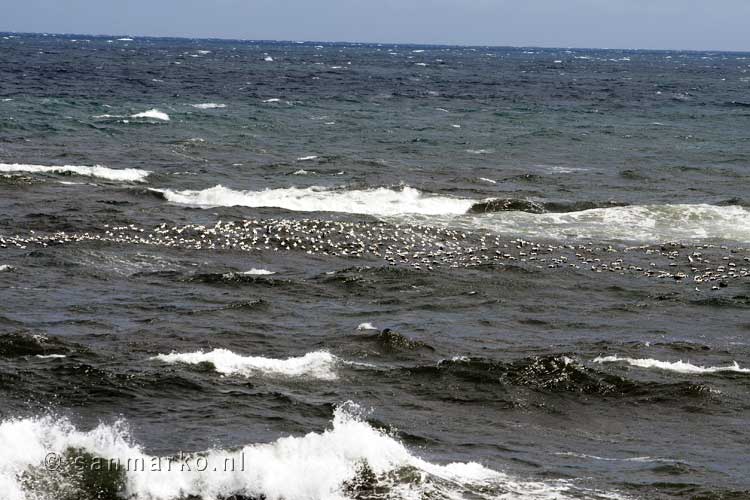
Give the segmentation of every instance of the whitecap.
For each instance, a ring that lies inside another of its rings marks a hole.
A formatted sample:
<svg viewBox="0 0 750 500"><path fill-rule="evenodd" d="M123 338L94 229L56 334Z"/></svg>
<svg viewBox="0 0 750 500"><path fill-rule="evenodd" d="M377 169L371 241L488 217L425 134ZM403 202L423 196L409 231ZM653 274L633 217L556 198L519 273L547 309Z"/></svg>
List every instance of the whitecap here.
<svg viewBox="0 0 750 500"><path fill-rule="evenodd" d="M494 184L498 183L497 182L497 181L492 179L481 177L479 177L479 180L489 183Z"/></svg>
<svg viewBox="0 0 750 500"><path fill-rule="evenodd" d="M378 328L373 325L373 324L369 322L365 322L358 325L357 330L361 331L366 330L378 330Z"/></svg>
<svg viewBox="0 0 750 500"><path fill-rule="evenodd" d="M308 155L310 156L305 156L297 158L297 161L307 161L314 160L318 158L318 156L314 155Z"/></svg>
<svg viewBox="0 0 750 500"><path fill-rule="evenodd" d="M0 265L0 272L11 272L15 270L16 269L12 266L7 264L4 264Z"/></svg>
<svg viewBox="0 0 750 500"><path fill-rule="evenodd" d="M475 201L473 200L426 194L407 186L399 189L379 188L360 190L330 189L321 187L268 189L263 191L238 191L218 185L212 188L196 191L154 190L163 193L168 202L201 207L234 206L259 207L274 207L297 211L339 212L388 216L407 214L440 215L454 215L466 213Z"/></svg>
<svg viewBox="0 0 750 500"><path fill-rule="evenodd" d="M708 374L722 372L727 372L750 373L750 368L741 368L736 361L732 365L711 367L699 366L686 362L681 361L672 362L649 359L624 358L616 356L607 356L603 357L598 357L592 361L596 363L608 363L623 362L635 367L646 368L654 368L686 374Z"/></svg>
<svg viewBox="0 0 750 500"><path fill-rule="evenodd" d="M70 173L85 176L101 178L109 180L118 181L144 182L146 178L151 172L149 171L131 168L121 169L113 169L101 166L49 166L18 164L4 164L0 163L0 172L19 172L42 173L52 173L63 174Z"/></svg>
<svg viewBox="0 0 750 500"><path fill-rule="evenodd" d="M170 119L169 115L155 108L139 113L132 115L131 114L131 118L152 119L164 121L169 121Z"/></svg>
<svg viewBox="0 0 750 500"><path fill-rule="evenodd" d="M66 356L61 354L51 354L47 355L36 355L37 358L42 359L59 359L66 358Z"/></svg>
<svg viewBox="0 0 750 500"><path fill-rule="evenodd" d="M245 275L272 275L276 273L273 271L268 270L260 268L253 268L249 270L240 273L238 274Z"/></svg>
<svg viewBox="0 0 750 500"><path fill-rule="evenodd" d="M243 356L226 349L215 349L209 352L203 352L160 354L152 358L167 363L175 363L198 364L207 362L212 364L217 372L226 375L258 376L303 378L325 380L335 380L337 376L335 369L338 362L338 357L324 351L317 351L308 353L303 356L284 359L278 359L255 356Z"/></svg>
<svg viewBox="0 0 750 500"><path fill-rule="evenodd" d="M488 229L496 233L533 238L576 239L654 243L669 241L705 241L724 240L750 243L750 210L740 206L718 206L703 204L667 204L663 205L637 205L592 209L574 212L533 214L525 212L500 212L473 216L467 224L472 228Z"/></svg>
<svg viewBox="0 0 750 500"><path fill-rule="evenodd" d="M226 104L216 103L200 103L196 104L191 104L192 107L199 109L215 109L226 108Z"/></svg>
<svg viewBox="0 0 750 500"><path fill-rule="evenodd" d="M545 167L547 170L553 173L558 173L563 174L580 172L584 171L588 171L588 169L579 167L552 166L548 166L550 167Z"/></svg>

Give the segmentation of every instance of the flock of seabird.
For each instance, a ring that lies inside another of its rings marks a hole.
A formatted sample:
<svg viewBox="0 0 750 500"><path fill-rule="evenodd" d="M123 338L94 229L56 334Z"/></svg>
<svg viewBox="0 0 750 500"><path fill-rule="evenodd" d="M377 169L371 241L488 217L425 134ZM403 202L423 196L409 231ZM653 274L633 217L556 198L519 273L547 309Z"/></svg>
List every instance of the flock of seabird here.
<svg viewBox="0 0 750 500"><path fill-rule="evenodd" d="M472 267L493 264L510 264L548 269L566 268L590 270L597 273L639 274L648 277L693 283L697 286L708 286L714 290L728 286L729 281L750 278L750 249L715 245L693 246L675 243L654 246L624 247L586 243L566 244L536 243L520 239L504 240L495 234L415 224L394 224L386 222L357 222L311 219L251 219L234 221L218 221L214 226L195 224L169 226L165 223L149 230L135 225L106 226L99 232L59 232L40 234L32 231L26 236L0 236L0 248L60 245L89 242L153 246L200 250L232 250L248 252L296 251L313 255L365 259L380 259L391 265L430 271L439 267Z"/></svg>

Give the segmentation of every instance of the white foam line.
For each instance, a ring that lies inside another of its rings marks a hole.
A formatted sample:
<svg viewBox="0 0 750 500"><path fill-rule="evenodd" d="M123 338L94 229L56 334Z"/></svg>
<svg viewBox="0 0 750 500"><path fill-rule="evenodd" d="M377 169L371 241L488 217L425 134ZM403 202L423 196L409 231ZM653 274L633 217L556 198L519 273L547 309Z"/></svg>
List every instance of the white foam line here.
<svg viewBox="0 0 750 500"><path fill-rule="evenodd" d="M197 104L191 104L192 107L205 110L208 109L217 109L226 108L226 104L214 103L199 103Z"/></svg>
<svg viewBox="0 0 750 500"><path fill-rule="evenodd" d="M303 356L284 359L277 359L254 356L243 356L226 349L215 349L209 352L203 352L160 354L152 358L170 364L176 363L197 364L207 362L212 364L217 372L226 375L285 377L300 377L324 380L336 380L337 376L335 369L339 359L330 353L323 351L310 352Z"/></svg>
<svg viewBox="0 0 750 500"><path fill-rule="evenodd" d="M242 272L229 272L222 275L225 279L231 279L237 276L256 276L271 275L275 274L275 272L263 269L252 268L250 270Z"/></svg>
<svg viewBox="0 0 750 500"><path fill-rule="evenodd" d="M682 360L675 362L662 361L653 359L646 359L626 358L615 356L607 356L605 357L598 357L592 361L598 363L608 363L623 362L635 367L646 368L654 368L688 374L701 374L723 372L727 372L750 373L750 369L740 367L736 361L733 365L712 367L699 366L684 362Z"/></svg>
<svg viewBox="0 0 750 500"><path fill-rule="evenodd" d="M18 164L6 164L0 163L0 172L19 172L42 173L53 173L60 174L71 173L83 176L94 177L117 181L123 181L144 182L146 178L151 172L149 171L131 168L121 169L113 169L97 165L93 166L49 166Z"/></svg>
<svg viewBox="0 0 750 500"><path fill-rule="evenodd" d="M388 216L404 214L441 215L455 215L464 214L474 204L473 200L425 194L416 189L407 186L399 189L381 188L362 190L329 189L321 187L268 189L263 191L238 191L218 185L212 188L196 191L155 190L162 193L169 202L202 207L233 206L262 207L274 207L297 211L340 212Z"/></svg>

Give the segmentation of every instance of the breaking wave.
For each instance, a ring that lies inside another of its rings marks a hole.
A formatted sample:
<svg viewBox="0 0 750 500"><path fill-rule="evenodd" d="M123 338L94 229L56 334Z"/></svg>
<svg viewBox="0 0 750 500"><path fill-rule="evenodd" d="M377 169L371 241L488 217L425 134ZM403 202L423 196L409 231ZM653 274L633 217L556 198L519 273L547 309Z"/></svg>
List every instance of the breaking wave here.
<svg viewBox="0 0 750 500"><path fill-rule="evenodd" d="M652 359L646 359L626 358L615 356L608 356L604 357L598 357L593 361L596 363L626 363L632 366L643 368L654 368L686 374L707 374L725 372L750 373L750 369L746 368L741 368L735 361L732 365L726 366L707 367L695 365L681 361L671 362Z"/></svg>
<svg viewBox="0 0 750 500"><path fill-rule="evenodd" d="M614 202L549 202L520 199L494 199L480 200L425 193L411 187L358 189L332 189L321 187L268 189L260 191L238 191L218 185L209 189L180 191L168 189L152 190L159 193L169 202L206 208L223 206L272 207L303 212L336 212L389 217L401 216L430 217L430 223L463 225L470 229L485 229L500 234L524 237L552 239L591 239L639 242L652 242L702 240L750 241L750 210L737 205L719 206L703 204L647 205L626 205Z"/></svg>
<svg viewBox="0 0 750 500"><path fill-rule="evenodd" d="M719 206L698 204L610 206L606 208L594 208L577 211L565 211L564 209L577 207L557 207L531 202L515 202L509 205L509 211L486 212L481 205L474 204L471 226L485 228L497 233L537 238L568 239L588 239L651 242L716 239L745 242L750 241L750 210L739 206ZM559 213L551 213L549 209L556 209Z"/></svg>
<svg viewBox="0 0 750 500"><path fill-rule="evenodd" d="M170 121L170 118L168 114L161 111L155 108L137 114L131 115L131 118L140 119L152 119L164 121Z"/></svg>
<svg viewBox="0 0 750 500"><path fill-rule="evenodd" d="M293 357L286 359L278 359L240 355L226 349L215 349L209 352L203 352L160 354L152 358L167 363L181 363L197 365L207 363L213 366L214 370L221 374L228 375L282 377L301 377L322 380L335 380L337 376L335 369L339 360L336 356L324 351L319 351L308 353L300 357Z"/></svg>
<svg viewBox="0 0 750 500"><path fill-rule="evenodd" d="M574 488L567 482L523 481L473 462L438 465L415 456L400 442L356 416L360 409L350 403L335 410L331 428L297 437L285 437L266 444L250 444L234 450L211 450L177 458L149 456L130 436L125 423L103 424L88 432L79 431L68 421L49 418L10 419L0 423L0 441L5 445L0 460L0 490L6 500L30 500L52 494L80 500L123 497L138 500L170 500L193 498L205 500L265 498L269 500L372 498L496 498L536 500L568 499ZM92 472L96 463L116 464L103 471ZM51 456L57 458L55 470L42 466ZM591 492L587 498L619 498L611 493L599 495Z"/></svg>
<svg viewBox="0 0 750 500"><path fill-rule="evenodd" d="M92 177L115 181L145 182L146 179L151 172L149 171L131 168L121 169L113 169L101 166L50 166L19 164L8 164L0 163L0 172L22 172L37 173L70 174Z"/></svg>
<svg viewBox="0 0 750 500"><path fill-rule="evenodd" d="M458 215L466 213L475 201L472 200L426 194L408 186L399 189L379 188L360 190L326 189L322 187L269 189L261 191L238 191L218 185L209 189L194 191L159 190L168 201L180 204L203 207L234 206L259 207L273 207L302 212L339 212L370 215L391 216L406 214L437 215Z"/></svg>

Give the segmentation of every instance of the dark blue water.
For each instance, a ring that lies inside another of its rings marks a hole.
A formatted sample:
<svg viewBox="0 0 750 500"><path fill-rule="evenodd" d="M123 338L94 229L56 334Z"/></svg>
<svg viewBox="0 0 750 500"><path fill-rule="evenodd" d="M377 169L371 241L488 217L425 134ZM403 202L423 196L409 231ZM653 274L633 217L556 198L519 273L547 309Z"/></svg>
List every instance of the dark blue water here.
<svg viewBox="0 0 750 500"><path fill-rule="evenodd" d="M291 43L4 34L0 40L0 498L17 500L318 498L741 499L750 497L748 481L750 346L750 54ZM207 460L209 469L91 471L94 459L170 458L182 454ZM224 460L242 458L243 470L225 471Z"/></svg>

